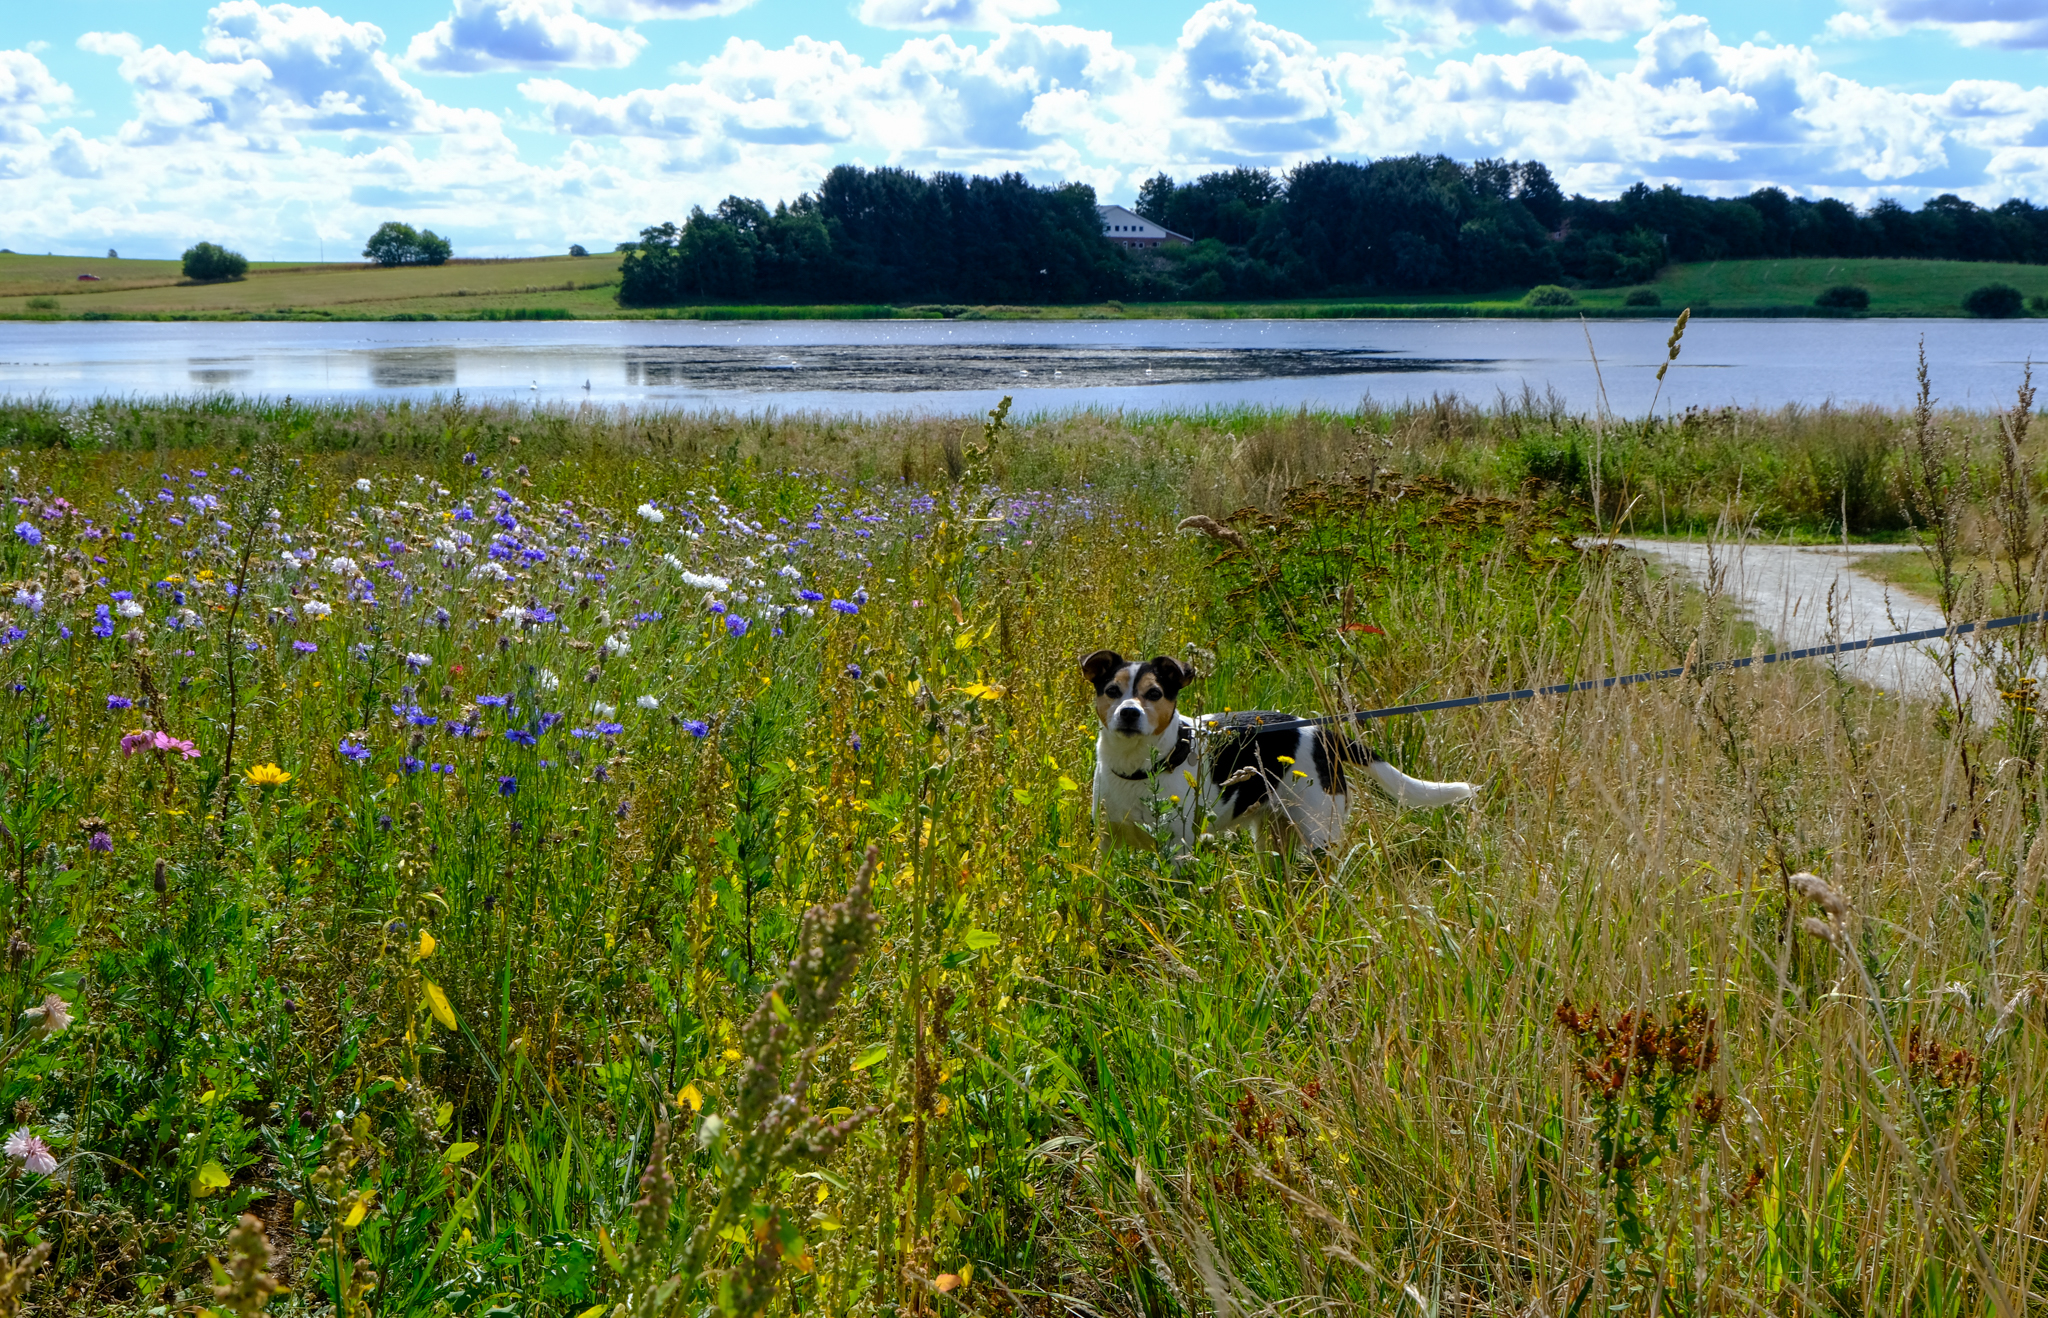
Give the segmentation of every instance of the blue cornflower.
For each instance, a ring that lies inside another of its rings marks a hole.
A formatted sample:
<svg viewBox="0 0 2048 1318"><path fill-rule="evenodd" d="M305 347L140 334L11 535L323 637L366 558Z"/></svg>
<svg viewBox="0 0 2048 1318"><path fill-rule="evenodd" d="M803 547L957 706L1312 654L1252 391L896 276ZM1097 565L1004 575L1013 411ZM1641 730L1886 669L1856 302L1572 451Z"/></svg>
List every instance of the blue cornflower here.
<svg viewBox="0 0 2048 1318"><path fill-rule="evenodd" d="M807 588L798 592L799 599L808 603L822 602L826 597L821 593Z"/></svg>
<svg viewBox="0 0 2048 1318"><path fill-rule="evenodd" d="M509 798L515 795L518 789L518 781L516 776L501 776L498 780L500 796Z"/></svg>
<svg viewBox="0 0 2048 1318"><path fill-rule="evenodd" d="M348 738L343 738L337 748L340 755L359 764L368 760L371 756L370 749Z"/></svg>
<svg viewBox="0 0 2048 1318"><path fill-rule="evenodd" d="M40 530L27 521L22 521L15 526L14 531L18 538L30 545L40 545L43 541L43 536Z"/></svg>
<svg viewBox="0 0 2048 1318"><path fill-rule="evenodd" d="M700 720L684 720L681 725L682 729L691 736L701 739L707 737L710 729L707 722Z"/></svg>
<svg viewBox="0 0 2048 1318"><path fill-rule="evenodd" d="M842 614L853 615L860 613L860 608L858 604L843 600L833 599L830 605L831 609Z"/></svg>
<svg viewBox="0 0 2048 1318"><path fill-rule="evenodd" d="M506 731L504 735L505 739L519 745L530 747L536 744L538 739L534 732L521 728L513 728Z"/></svg>
<svg viewBox="0 0 2048 1318"><path fill-rule="evenodd" d="M608 737L619 735L624 731L623 725L616 722L606 722L600 721L595 726L595 731L598 735Z"/></svg>
<svg viewBox="0 0 2048 1318"><path fill-rule="evenodd" d="M545 733L562 720L563 715L559 713L550 713L544 712L539 716L538 725L538 731Z"/></svg>
<svg viewBox="0 0 2048 1318"><path fill-rule="evenodd" d="M133 703L131 699L124 696L110 694L107 698L107 710L124 710L132 708Z"/></svg>
<svg viewBox="0 0 2048 1318"><path fill-rule="evenodd" d="M476 702L480 707L501 708L507 705L509 700L509 696L488 694L477 697Z"/></svg>
<svg viewBox="0 0 2048 1318"><path fill-rule="evenodd" d="M292 647L295 652L306 654L317 652L318 648L317 643L303 640L295 640Z"/></svg>
<svg viewBox="0 0 2048 1318"><path fill-rule="evenodd" d="M736 615L726 617L726 628L730 636L736 639L744 636L747 632L749 625L747 618Z"/></svg>
<svg viewBox="0 0 2048 1318"><path fill-rule="evenodd" d="M854 663L850 663L846 665L844 672L847 677L857 681L861 679L863 675L863 671L859 665Z"/></svg>
<svg viewBox="0 0 2048 1318"><path fill-rule="evenodd" d="M401 757L400 766L402 771L408 775L415 774L426 768L425 762L410 755Z"/></svg>

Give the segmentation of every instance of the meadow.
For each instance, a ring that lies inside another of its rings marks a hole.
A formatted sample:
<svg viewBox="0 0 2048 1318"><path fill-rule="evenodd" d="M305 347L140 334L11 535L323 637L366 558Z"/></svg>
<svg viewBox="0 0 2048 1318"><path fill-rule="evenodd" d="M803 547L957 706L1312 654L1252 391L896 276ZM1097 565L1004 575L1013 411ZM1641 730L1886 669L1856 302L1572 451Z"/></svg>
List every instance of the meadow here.
<svg viewBox="0 0 2048 1318"><path fill-rule="evenodd" d="M1662 316L1690 305L1698 315L1818 315L1813 298L1831 286L1849 282L1870 290L1872 316L1961 316L1963 296L1987 282L2010 282L2028 296L2048 295L2048 267L2004 263L1893 259L1761 259L1669 265L1651 285L1661 308L1629 307L1629 287L1576 289L1574 306L1548 309L1524 306L1525 287L1482 293L1433 292L1242 302L1117 302L1066 306L805 306L705 304L663 308L621 308L617 302L619 255L451 262L439 267L374 268L358 264L252 263L247 279L201 285L182 280L178 262L0 254L0 318L382 319L394 318L737 319L898 318L1030 319L1115 318L1257 318ZM88 272L100 282L78 282Z"/></svg>
<svg viewBox="0 0 2048 1318"><path fill-rule="evenodd" d="M1660 579L1598 542L1601 528L1828 538L1925 534L1956 617L1999 581L2039 607L2040 477L2024 399L2007 414L1724 411L1644 424L1578 417L1536 396L1386 412L888 419L194 401L0 405L0 472L14 506L0 613L0 814L10 939L0 969L0 1101L11 1113L0 1187L0 1313L143 1315L1173 1314L2020 1313L2040 1308L2048 1094L2040 722L2029 684L2039 632L1998 632L2011 698L1993 710L1888 697L1817 663L1379 723L1364 735L1411 774L1480 783L1475 806L1405 814L1373 797L1329 855L1283 858L1229 834L1182 858L1096 850L1087 809L1094 729L1077 657L1100 646L1186 658L1203 672L1182 707L1337 710L1722 657L1762 645L1715 585ZM1219 518L1243 543L1175 531L1194 513Z"/></svg>

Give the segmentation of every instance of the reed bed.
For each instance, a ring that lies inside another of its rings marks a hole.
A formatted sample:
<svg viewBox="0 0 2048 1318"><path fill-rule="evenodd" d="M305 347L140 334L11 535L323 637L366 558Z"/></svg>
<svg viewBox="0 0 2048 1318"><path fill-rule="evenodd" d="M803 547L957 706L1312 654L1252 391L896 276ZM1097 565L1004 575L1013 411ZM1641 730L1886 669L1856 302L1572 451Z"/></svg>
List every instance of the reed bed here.
<svg viewBox="0 0 2048 1318"><path fill-rule="evenodd" d="M146 402L0 408L0 468L19 523L0 549L0 809L10 940L0 967L0 1096L13 1110L0 1198L0 1314L1146 1314L2022 1313L2040 1309L2048 1073L2037 632L1999 633L2000 709L1887 696L1815 663L1377 724L1369 740L1412 773L1482 783L1475 807L1404 814L1375 797L1328 856L1283 858L1229 835L1184 858L1096 851L1086 803L1093 733L1076 657L1102 645L1196 663L1188 708L1338 709L1713 659L1763 644L1712 581L1655 580L1595 533L1624 526L1833 538L1918 529L1957 617L1993 597L2040 604L2030 399L2003 414L1730 413L1622 427L1531 398L1354 413L936 420ZM1192 513L1220 518L1236 541L1175 533Z"/></svg>

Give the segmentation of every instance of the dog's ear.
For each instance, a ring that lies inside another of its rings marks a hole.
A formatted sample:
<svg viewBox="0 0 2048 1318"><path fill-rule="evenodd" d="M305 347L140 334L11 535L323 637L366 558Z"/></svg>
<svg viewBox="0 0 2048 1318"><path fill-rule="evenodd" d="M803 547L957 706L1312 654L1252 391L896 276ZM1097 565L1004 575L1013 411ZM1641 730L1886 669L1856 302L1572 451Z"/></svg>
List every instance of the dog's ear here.
<svg viewBox="0 0 2048 1318"><path fill-rule="evenodd" d="M1104 649L1092 653L1081 659L1080 669L1099 690L1114 673L1124 665L1124 659L1116 651Z"/></svg>
<svg viewBox="0 0 2048 1318"><path fill-rule="evenodd" d="M1149 665L1157 677L1169 698L1175 697L1182 688L1196 680L1198 673L1190 666L1172 657L1160 656L1151 660Z"/></svg>

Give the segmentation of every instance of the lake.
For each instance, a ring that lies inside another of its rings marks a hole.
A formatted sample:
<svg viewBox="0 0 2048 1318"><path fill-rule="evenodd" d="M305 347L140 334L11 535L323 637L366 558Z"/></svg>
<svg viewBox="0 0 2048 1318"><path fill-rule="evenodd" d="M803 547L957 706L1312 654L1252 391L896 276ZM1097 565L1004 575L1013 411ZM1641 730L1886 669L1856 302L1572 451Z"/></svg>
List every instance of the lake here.
<svg viewBox="0 0 2048 1318"><path fill-rule="evenodd" d="M1604 387L1612 411L1638 415L1651 404L1671 321L1293 320L647 322L218 323L202 322L0 323L0 394L77 400L219 393L326 400L392 400L454 394L492 401L854 413L977 413L1008 392L1021 414L1087 408L1151 411L1257 407L1350 409L1366 398L1388 403L1454 393L1483 404L1524 390L1553 391L1574 411L1591 411ZM2026 361L2048 357L2048 321L1695 319L1657 403L1659 411L1732 405L1907 404L1913 399L1915 347L1924 335L1939 400L1980 409L2008 404Z"/></svg>

